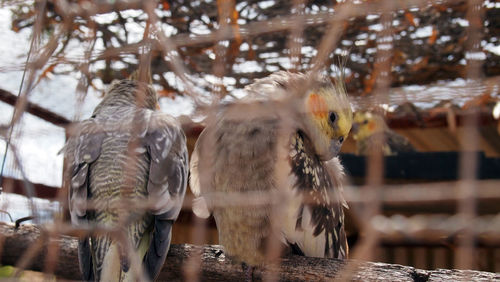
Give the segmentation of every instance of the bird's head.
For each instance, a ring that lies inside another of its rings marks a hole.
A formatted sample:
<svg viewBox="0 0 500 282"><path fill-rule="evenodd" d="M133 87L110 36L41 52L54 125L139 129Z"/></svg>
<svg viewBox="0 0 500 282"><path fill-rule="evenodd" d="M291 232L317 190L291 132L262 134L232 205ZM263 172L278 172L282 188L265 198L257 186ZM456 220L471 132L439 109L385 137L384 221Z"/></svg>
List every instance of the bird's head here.
<svg viewBox="0 0 500 282"><path fill-rule="evenodd" d="M158 104L158 97L156 92L150 83L142 82L139 78L137 70L126 79L120 80L114 80L106 92L103 99L94 111L94 115L98 113L102 109L107 107L122 106L136 106L141 108L156 109Z"/></svg>
<svg viewBox="0 0 500 282"><path fill-rule="evenodd" d="M131 74L127 79L136 83L137 84L134 98L136 103L143 107L147 108L152 109L158 108L158 97L156 92L152 85L153 83L150 66L144 68L143 70L141 66Z"/></svg>
<svg viewBox="0 0 500 282"><path fill-rule="evenodd" d="M388 128L382 116L368 112L359 111L354 114L354 120L352 130L353 137L356 141L363 140L368 137L374 134L382 132Z"/></svg>
<svg viewBox="0 0 500 282"><path fill-rule="evenodd" d="M344 140L348 137L352 122L352 112L350 103L346 93L342 72L335 78L333 84L331 79L313 72L305 74L280 71L265 78L259 79L252 84L246 87L249 99L260 101L285 101L286 109L293 109L285 114L296 122L298 130L303 132L312 143L316 154L324 161L329 160L336 156L340 150Z"/></svg>
<svg viewBox="0 0 500 282"><path fill-rule="evenodd" d="M313 84L309 91L306 91L305 99L306 119L307 134L313 143L317 154L323 160L330 160L338 154L345 139L347 139L352 123L352 112L350 103L348 99L343 81L336 78L333 85L330 78L320 77L317 83Z"/></svg>

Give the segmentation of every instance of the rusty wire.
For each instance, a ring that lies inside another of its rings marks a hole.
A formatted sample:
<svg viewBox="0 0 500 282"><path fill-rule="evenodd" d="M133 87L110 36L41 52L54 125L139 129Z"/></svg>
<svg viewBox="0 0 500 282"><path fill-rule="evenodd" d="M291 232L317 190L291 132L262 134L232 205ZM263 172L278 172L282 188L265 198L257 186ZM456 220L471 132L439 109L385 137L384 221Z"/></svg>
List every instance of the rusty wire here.
<svg viewBox="0 0 500 282"><path fill-rule="evenodd" d="M477 112L468 116L465 124L467 134L461 137L463 148L460 161L460 180L450 183L401 185L398 189L383 185L383 152L374 152L368 159L368 183L360 189L349 186L345 188L345 195L351 206L364 205L364 210L358 212L363 238L351 252L353 258L364 260L375 260L375 249L381 241L415 238L431 241L444 236L452 237L460 233L455 266L461 268L474 268L474 239L481 236L489 236L491 242L498 244L500 236L497 228L500 224L500 217L477 216L476 211L477 199L498 199L498 181L478 183L476 172L478 165L477 155L468 152L478 150ZM87 18L102 13L130 9L142 9L148 14L148 25L154 32L146 32L142 42L112 48L99 52L94 52L95 29L89 39L80 69L82 78L78 85L80 105L88 88L89 63L101 59L142 50L161 50L165 56L170 58L170 67L184 84L187 94L199 105L205 105L206 123L209 127L214 122L217 106L226 93L222 82L227 46L218 43L215 51L216 57L213 66L213 74L220 80L213 88L213 100L208 105L200 100L200 95L189 78L190 74L176 51L178 47L253 37L260 34L286 30L290 32L289 47L294 69L300 70L300 40L304 27L328 23L330 28L317 47L318 53L313 61L312 70L319 71L324 68L337 44L343 29L342 22L349 18L381 12L384 29L379 33L380 45L392 45L382 40L393 35L390 27L392 11L451 1L389 1L353 3L349 2L338 4L333 12L323 12L313 15L303 15L302 5L306 1L296 0L293 6L297 14L284 18L253 22L243 26L231 22L229 12L235 1L218 1L219 13L219 29L206 35L179 34L170 38L165 35L154 12L153 1L118 1L114 4L105 3L82 5L65 1L56 1L67 22L78 16ZM86 228L76 228L65 223L59 216L51 226L47 226L47 233L36 242L20 259L17 267L22 271L42 248L45 240L50 240L45 270L46 274L53 274L57 260L58 246L57 237L64 234L83 238L91 234L104 234L117 237L127 250L136 276L144 279L140 261L133 248L117 229L107 229L100 226L90 226ZM459 213L455 216L425 215L410 217L389 217L381 214L381 205L389 203L439 202L445 200L457 200ZM24 92L20 95L10 127L12 128L25 112L26 102L36 80L36 73L52 59L58 40L70 27L62 25L39 51L39 56L28 65L30 75ZM213 193L210 203L214 206L245 205L265 205L270 203L276 206L271 222L279 222L280 199L287 195L220 195ZM368 103L388 104L390 60L392 50L391 46L378 49L376 72L384 74L377 80L375 95ZM482 1L470 0L467 17L470 23L468 30L469 52L477 52L480 40L481 8ZM199 280L202 261L201 252L194 252L184 269L184 277L191 281ZM203 244L207 231L207 222L197 219L192 229L192 240L197 244ZM276 269L282 245L269 241L268 258L273 265L270 269ZM482 76L478 62L471 60L466 77L477 79ZM124 203L132 210L147 210L151 202L132 202ZM346 267L340 275L344 279L349 279L356 270L355 262ZM277 186L288 184L285 171L276 169ZM280 145L287 142L291 125L284 127L280 137ZM67 190L61 189L57 199L64 204L67 197ZM200 161L200 166L211 167L209 151L206 159ZM140 61L140 67L149 66L149 58L145 54ZM276 273L268 272L264 278L272 282L277 279ZM188 211L191 207L191 197L186 197L183 208ZM121 224L127 224L131 215L127 212L121 219ZM211 172L207 169L206 176L200 177L209 187L208 179ZM132 133L137 132L139 123L130 129ZM41 29L35 26L35 35L41 35ZM207 144L215 144L212 135ZM94 206L91 200L88 205L91 210ZM126 169L135 169L131 163ZM129 152L134 152L132 144ZM280 163L279 169L286 165ZM285 146L277 146L284 150ZM133 153L129 157L133 160Z"/></svg>

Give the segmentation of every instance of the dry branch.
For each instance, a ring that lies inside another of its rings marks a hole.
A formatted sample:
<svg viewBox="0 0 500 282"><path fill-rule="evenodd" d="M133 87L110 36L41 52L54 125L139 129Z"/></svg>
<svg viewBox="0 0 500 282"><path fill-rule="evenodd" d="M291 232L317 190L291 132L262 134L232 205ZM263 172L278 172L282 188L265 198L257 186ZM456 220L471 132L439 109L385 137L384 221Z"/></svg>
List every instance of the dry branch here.
<svg viewBox="0 0 500 282"><path fill-rule="evenodd" d="M182 275L185 263L192 253L202 250L201 281L218 281L241 280L244 276L242 266L233 263L225 257L220 246L212 246L206 245L201 248L188 244L183 245L172 245L166 262L158 280L179 281L183 280ZM432 271L416 269L412 267L391 264L353 261L358 267L353 276L353 280L373 281L378 280L401 281L431 281L484 280L491 281L500 279L500 274L465 270L447 270L441 269ZM4 236L4 240L1 259L3 265L16 265L23 253L42 237L43 248L28 265L28 269L39 271L43 270L48 243L45 234L41 229L31 225L25 225L16 230L13 225L0 224L0 233ZM343 261L331 259L309 258L298 256L290 256L283 259L279 275L281 280L285 281L324 280L333 280L345 264ZM75 237L61 236L57 240L60 245L59 257L55 271L55 275L67 279L79 279L77 251L77 242ZM255 272L256 278L260 278L262 274L259 270Z"/></svg>

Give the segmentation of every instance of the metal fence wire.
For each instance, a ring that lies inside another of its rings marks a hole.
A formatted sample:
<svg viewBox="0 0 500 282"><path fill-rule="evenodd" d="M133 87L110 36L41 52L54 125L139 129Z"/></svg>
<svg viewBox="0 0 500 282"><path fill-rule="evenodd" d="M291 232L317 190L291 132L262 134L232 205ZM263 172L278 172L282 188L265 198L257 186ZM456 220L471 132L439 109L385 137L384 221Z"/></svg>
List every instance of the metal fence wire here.
<svg viewBox="0 0 500 282"><path fill-rule="evenodd" d="M311 1L299 0L241 1L221 0L191 1L176 0L148 1L41 1L1 1L0 8L9 10L12 16L11 29L19 33L29 31L33 46L26 63L0 64L0 73L25 70L26 76L18 96L1 89L0 99L14 108L10 121L0 125L1 138L9 144L7 168L13 175L3 176L3 193L20 193L31 197L30 212L42 235L16 256L16 275L32 268L40 253L44 251L43 274L75 279L57 268L64 257L66 235L82 238L92 235L105 235L121 242L138 280L146 280L140 258L122 232L122 226L133 220L136 213L150 210L154 202L141 200L118 203L120 223L115 227L70 225L68 213L68 180L71 172L65 171L62 190L31 182L20 154L24 147L17 141L24 135L32 139L45 132L28 132L22 116L35 115L65 129L66 138L73 136L75 127L68 122L89 118L85 105L88 94L103 92L112 80L126 78L136 70L147 79L148 71L162 106L175 101L188 101L180 106L189 113L177 117L185 133L190 154L201 131L216 122L221 106L245 100L244 87L277 71L320 72L333 79L343 72L348 95L354 112L371 111L382 116L392 129L408 138L418 152L386 156L381 143L365 155L356 154L356 143L352 136L345 141L340 158L346 169L343 193L347 203L345 225L349 246L349 259L336 278L348 279L358 270L360 261L395 263L423 269L449 268L500 272L500 169L500 129L492 111L499 100L500 78L500 53L499 49L500 3L488 0L450 1L441 0L375 1ZM179 217L173 227L172 244L218 244L218 235L214 218L200 219L192 213L193 194L188 189ZM72 104L60 105L57 111L42 109L29 96L45 85L44 81L65 75L78 79ZM233 193L219 194L210 195L212 207L235 206L253 208L271 206L270 221L274 230L280 218L281 195L276 193L253 195ZM203 259L201 251L192 251L184 262L180 279L199 280ZM279 107L262 106L253 113L241 111L237 117L280 115L294 110L295 103L278 103ZM292 120L284 120L275 141L285 145L294 126ZM34 197L49 198L59 205L49 221L44 206L35 203ZM288 185L289 171L276 162L276 186ZM199 164L199 170L212 171L217 150L213 148ZM270 240L266 254L277 265L282 243ZM137 169L134 152L138 144L132 144L124 170L134 173ZM6 234L0 234L2 260L7 253ZM135 136L141 132L141 123L134 123L127 129ZM279 277L272 271L262 277L274 281ZM100 203L87 201L87 209L97 208ZM8 200L1 209L9 211Z"/></svg>

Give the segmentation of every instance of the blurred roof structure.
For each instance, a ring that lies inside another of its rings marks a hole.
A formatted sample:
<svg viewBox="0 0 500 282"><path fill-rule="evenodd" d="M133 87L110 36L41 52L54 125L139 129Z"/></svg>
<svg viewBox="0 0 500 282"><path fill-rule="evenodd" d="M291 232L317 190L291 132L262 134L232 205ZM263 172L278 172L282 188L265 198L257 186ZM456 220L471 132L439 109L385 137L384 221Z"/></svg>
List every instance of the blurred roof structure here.
<svg viewBox="0 0 500 282"><path fill-rule="evenodd" d="M155 11L159 25L156 32L162 31L176 48L175 53L165 53L162 40L144 38L144 30L148 24L144 3L137 1L118 2L115 6L99 4L94 10L80 11L88 16L74 18L71 24L74 32L57 36L58 27L73 16L61 11L57 3L49 1L44 13L44 35L40 41L49 43L53 41L57 44L45 67L38 71L35 86L29 97L31 105L27 112L37 114L46 121L27 116L19 126L17 139L23 164L37 163L30 168L31 181L60 186L60 173L52 174L42 172L35 176L42 164L57 171L62 171L62 157L56 155L64 142L64 131L50 124L59 118L61 126L68 121L86 118L98 102L107 83L116 78L122 78L134 70L139 60L141 46L149 46L154 80L158 92L164 97L160 101L161 109L176 116L190 116L183 121L190 123L195 106L184 83L188 82L195 86L196 93L208 98L214 92L220 92L228 99L235 99L245 94L240 89L257 78L278 70L293 70L304 71L310 68L321 50L325 35L331 34L333 25L341 35L337 38L338 45L323 59L326 70L332 74L337 73L338 56L348 56L345 67L346 81L355 108L382 107L390 125L401 129L450 126L450 116L459 123L464 109L476 100L486 123L495 124L490 114L499 96L500 88L500 47L497 35L500 27L500 3L488 0L482 1L482 23L478 28L482 35L480 45L471 51L467 45L467 30L469 26L466 1L460 1L426 4L421 1L394 2L392 20L383 22L381 6L367 2L356 2L353 9L342 10L343 1L305 1L298 5L282 0L258 1L248 0L228 5L227 22L220 21L217 1L160 1ZM0 100L11 105L17 94L35 22L35 5L31 2L5 2L0 10L0 33L2 61L0 65ZM393 52L390 69L389 93L372 95L379 69L377 51L387 47ZM479 62L481 72L487 77L480 80L466 80L468 62ZM181 79L173 66L174 57L179 57L187 79ZM5 109L0 116L0 124L8 124L12 112L6 104L0 104ZM81 7L69 1L67 9L78 11ZM213 66L222 62L224 69L216 70ZM42 44L38 52L46 51L47 45ZM86 78L86 84L82 88L82 78ZM289 16L296 11L300 16ZM49 144L40 149L42 142Z"/></svg>

